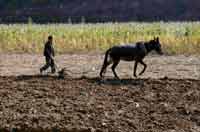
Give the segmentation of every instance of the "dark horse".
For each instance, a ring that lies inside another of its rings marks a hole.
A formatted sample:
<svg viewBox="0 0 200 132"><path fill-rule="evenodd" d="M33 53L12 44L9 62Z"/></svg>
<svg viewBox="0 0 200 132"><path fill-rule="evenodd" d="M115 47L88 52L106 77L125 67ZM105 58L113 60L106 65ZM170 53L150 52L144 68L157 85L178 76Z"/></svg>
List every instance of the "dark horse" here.
<svg viewBox="0 0 200 132"><path fill-rule="evenodd" d="M106 51L105 56L104 62L102 68L100 72L100 77L103 77L103 75L106 71L107 66L113 63L112 68L113 73L116 78L119 78L115 71L116 66L119 64L120 60L129 61L134 61L135 59L134 71L133 75L137 78L136 71L138 63L138 62L144 66L143 70L138 74L141 75L142 75L146 69L147 65L143 62L144 57L151 51L154 50L159 54L163 54L161 47L161 45L159 41L159 37L155 38L154 39L147 42L136 42L135 44L127 45L115 46L111 48ZM108 59L109 56L109 61Z"/></svg>

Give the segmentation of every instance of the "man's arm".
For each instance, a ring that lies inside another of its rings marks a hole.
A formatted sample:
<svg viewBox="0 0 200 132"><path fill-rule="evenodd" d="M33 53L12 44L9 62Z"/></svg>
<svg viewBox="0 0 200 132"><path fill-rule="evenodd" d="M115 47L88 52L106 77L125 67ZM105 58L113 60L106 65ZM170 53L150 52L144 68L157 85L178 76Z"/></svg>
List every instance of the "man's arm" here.
<svg viewBox="0 0 200 132"><path fill-rule="evenodd" d="M45 43L43 53L44 56L46 56L47 52L47 43Z"/></svg>
<svg viewBox="0 0 200 132"><path fill-rule="evenodd" d="M52 50L52 46L48 43L46 43L45 46L44 52L44 56L53 58L52 53L53 55Z"/></svg>
<svg viewBox="0 0 200 132"><path fill-rule="evenodd" d="M53 58L55 55L54 47L51 45L51 50Z"/></svg>

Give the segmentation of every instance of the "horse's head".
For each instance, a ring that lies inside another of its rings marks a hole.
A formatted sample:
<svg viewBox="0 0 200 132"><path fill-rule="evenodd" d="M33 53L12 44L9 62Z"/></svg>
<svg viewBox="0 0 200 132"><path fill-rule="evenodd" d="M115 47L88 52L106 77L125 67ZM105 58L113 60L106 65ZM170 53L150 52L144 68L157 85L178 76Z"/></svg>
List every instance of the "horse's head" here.
<svg viewBox="0 0 200 132"><path fill-rule="evenodd" d="M158 54L162 55L163 54L161 46L159 39L159 37L155 38L153 38L155 39L151 41L153 47L152 47Z"/></svg>

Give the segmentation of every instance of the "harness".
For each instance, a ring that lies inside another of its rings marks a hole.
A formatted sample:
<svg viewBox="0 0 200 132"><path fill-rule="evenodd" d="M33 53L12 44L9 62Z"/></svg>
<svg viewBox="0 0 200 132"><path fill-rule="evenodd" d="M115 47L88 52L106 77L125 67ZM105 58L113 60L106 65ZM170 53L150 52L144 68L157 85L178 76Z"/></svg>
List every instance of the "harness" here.
<svg viewBox="0 0 200 132"><path fill-rule="evenodd" d="M145 52L145 54L148 53L148 49L146 48L145 44L141 43L143 44L139 43L136 43L136 47L140 50L141 50Z"/></svg>

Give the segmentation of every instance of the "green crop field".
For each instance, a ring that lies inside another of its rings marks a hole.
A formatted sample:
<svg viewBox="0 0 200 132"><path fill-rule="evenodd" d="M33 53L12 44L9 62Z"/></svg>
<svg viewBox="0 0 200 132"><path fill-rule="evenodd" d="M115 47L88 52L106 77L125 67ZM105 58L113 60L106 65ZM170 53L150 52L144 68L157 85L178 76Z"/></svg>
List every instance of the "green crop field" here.
<svg viewBox="0 0 200 132"><path fill-rule="evenodd" d="M28 24L0 25L0 53L41 53L45 42L48 35L54 35L55 48L57 53L82 52L95 51L99 51L101 52L114 45L129 43L133 43L137 41L146 41L151 39L155 36L159 36L162 45L165 52L169 54L200 54L200 22L171 22L167 23L163 22L149 23L116 23L94 24L48 24L44 25L34 24Z"/></svg>

